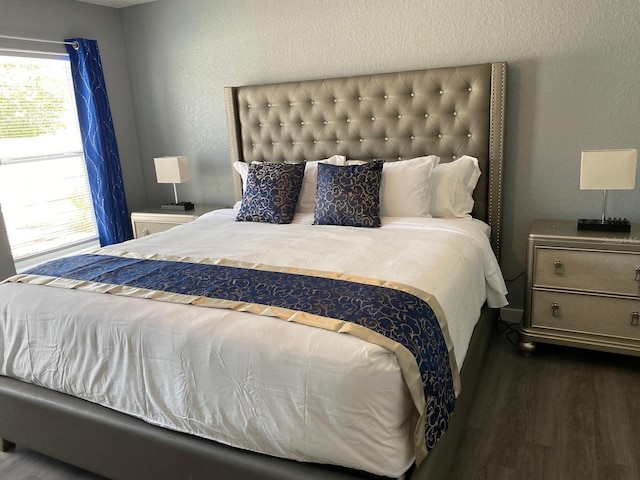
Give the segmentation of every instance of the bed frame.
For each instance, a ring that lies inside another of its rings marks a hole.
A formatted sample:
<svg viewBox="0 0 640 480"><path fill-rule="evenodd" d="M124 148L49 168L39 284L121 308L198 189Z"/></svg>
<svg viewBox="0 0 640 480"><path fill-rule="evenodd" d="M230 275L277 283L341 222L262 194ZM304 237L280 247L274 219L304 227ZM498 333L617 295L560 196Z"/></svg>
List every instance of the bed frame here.
<svg viewBox="0 0 640 480"><path fill-rule="evenodd" d="M474 195L475 205L473 215L491 225L491 245L499 259L501 230L504 124L506 84L506 63L495 63L323 80L302 81L258 86L225 88L232 161L312 161L339 154L355 159L382 158L390 162L428 154L438 154L444 162L465 154L478 158L482 174ZM300 463L236 449L215 442L150 425L136 418L63 394L0 376L0 433L2 450L19 444L113 479L255 479L336 479L377 478L360 472L322 465ZM476 327L461 375L463 388L448 431L419 468L406 473L407 479L447 479L465 423L467 411L473 400L491 330L498 312L485 308ZM241 197L241 180L234 174L236 197Z"/></svg>

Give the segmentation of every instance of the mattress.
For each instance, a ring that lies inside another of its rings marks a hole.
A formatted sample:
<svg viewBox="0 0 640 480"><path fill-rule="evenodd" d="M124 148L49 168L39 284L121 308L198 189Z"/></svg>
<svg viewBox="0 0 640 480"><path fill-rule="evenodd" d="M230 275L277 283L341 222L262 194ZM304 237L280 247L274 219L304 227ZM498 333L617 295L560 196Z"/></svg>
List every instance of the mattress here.
<svg viewBox="0 0 640 480"><path fill-rule="evenodd" d="M415 460L412 435L417 416L394 355L390 351L351 336L248 313L30 285L7 283L0 285L0 373L75 396L139 417L150 423L212 439L236 447L301 461L337 464L391 477L401 476ZM443 310L458 365L462 365L473 329L485 300L492 308L505 305L506 288L488 241L487 225L470 219L383 218L383 228L375 229L312 225L313 215L298 214L291 225L274 225L234 221L235 210L218 210L167 232L101 249L100 253L156 254L197 258L221 258L245 262L352 274L405 284L434 295Z"/></svg>

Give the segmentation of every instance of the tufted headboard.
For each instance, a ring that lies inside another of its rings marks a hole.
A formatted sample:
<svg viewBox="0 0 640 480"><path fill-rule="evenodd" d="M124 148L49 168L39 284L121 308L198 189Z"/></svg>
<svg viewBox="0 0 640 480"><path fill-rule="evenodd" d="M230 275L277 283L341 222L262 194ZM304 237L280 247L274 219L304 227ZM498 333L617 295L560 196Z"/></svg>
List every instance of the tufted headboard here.
<svg viewBox="0 0 640 480"><path fill-rule="evenodd" d="M255 161L284 162L317 161L338 153L351 159L396 161L432 154L441 156L441 164L466 154L478 158L482 174L474 194L475 205L472 215L490 224L492 231L492 247L499 257L501 227L505 96L506 92L506 62L340 78L225 88L232 161L251 162ZM242 188L239 176L234 174L236 200L241 200Z"/></svg>

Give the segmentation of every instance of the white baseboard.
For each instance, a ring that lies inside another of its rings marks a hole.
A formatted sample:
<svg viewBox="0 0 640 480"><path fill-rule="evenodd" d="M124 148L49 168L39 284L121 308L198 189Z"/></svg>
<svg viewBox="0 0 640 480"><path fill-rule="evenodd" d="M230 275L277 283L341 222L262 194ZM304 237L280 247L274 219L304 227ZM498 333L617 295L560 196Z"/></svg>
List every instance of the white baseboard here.
<svg viewBox="0 0 640 480"><path fill-rule="evenodd" d="M513 308L505 307L500 309L500 319L508 323L518 324L522 322L521 321L523 316L523 309L519 309Z"/></svg>

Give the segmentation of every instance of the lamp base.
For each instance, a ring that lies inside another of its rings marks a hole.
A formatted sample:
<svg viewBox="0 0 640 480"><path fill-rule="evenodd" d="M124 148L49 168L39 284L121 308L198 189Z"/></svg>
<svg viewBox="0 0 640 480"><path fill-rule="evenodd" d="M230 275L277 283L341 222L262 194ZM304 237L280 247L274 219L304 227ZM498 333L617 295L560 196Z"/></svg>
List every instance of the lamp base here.
<svg viewBox="0 0 640 480"><path fill-rule="evenodd" d="M600 231L617 232L630 232L631 228L631 224L629 220L625 218L607 218L603 220L599 219L579 219L577 228L580 230Z"/></svg>
<svg viewBox="0 0 640 480"><path fill-rule="evenodd" d="M162 209L177 211L184 211L193 210L194 208L194 204L190 202L181 202L177 203L163 204L162 203L161 208Z"/></svg>

